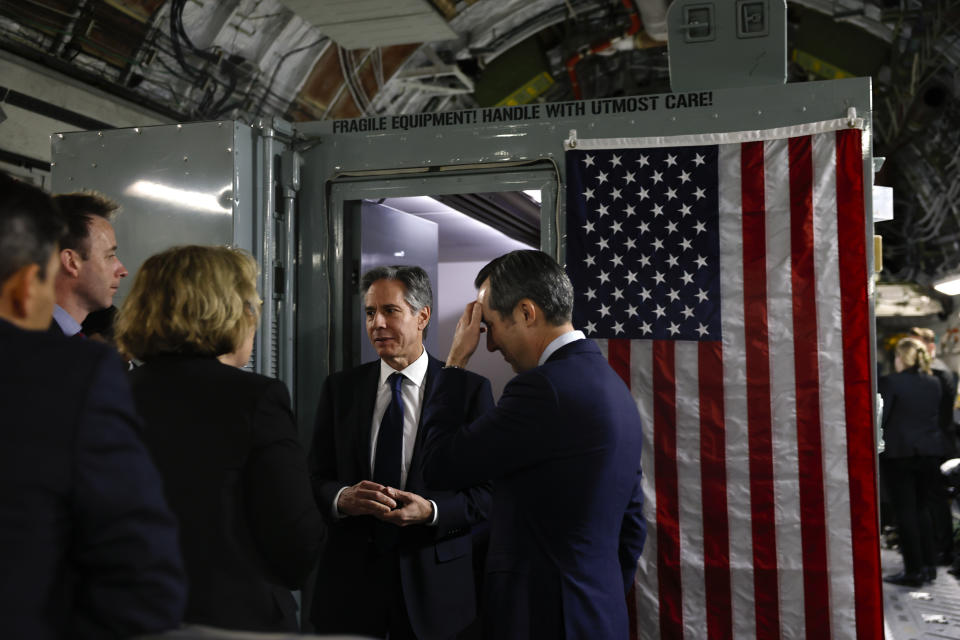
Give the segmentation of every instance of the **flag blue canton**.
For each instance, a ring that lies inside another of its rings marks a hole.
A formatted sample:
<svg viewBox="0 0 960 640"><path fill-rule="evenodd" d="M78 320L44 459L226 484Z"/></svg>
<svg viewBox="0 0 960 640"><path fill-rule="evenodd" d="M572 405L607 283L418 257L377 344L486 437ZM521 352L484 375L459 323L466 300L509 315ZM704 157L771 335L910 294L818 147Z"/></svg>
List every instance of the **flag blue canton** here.
<svg viewBox="0 0 960 640"><path fill-rule="evenodd" d="M567 270L575 290L573 323L590 337L671 340L719 340L721 334L717 146L571 151L566 154L567 188Z"/></svg>

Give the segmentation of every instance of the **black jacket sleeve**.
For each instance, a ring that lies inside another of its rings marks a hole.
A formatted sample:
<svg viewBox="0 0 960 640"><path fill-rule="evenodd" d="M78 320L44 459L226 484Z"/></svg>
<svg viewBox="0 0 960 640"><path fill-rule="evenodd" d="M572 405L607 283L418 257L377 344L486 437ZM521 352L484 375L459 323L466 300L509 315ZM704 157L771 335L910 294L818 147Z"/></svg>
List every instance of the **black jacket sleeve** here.
<svg viewBox="0 0 960 640"><path fill-rule="evenodd" d="M335 438L335 425L334 404L336 399L335 378L332 374L325 379L315 419L314 434L309 455L309 469L313 495L324 519L332 519L333 503L338 491L350 484L339 479Z"/></svg>
<svg viewBox="0 0 960 640"><path fill-rule="evenodd" d="M280 381L270 381L257 404L252 433L252 449L244 470L244 493L246 497L251 530L261 555L267 564L266 569L278 582L291 589L298 589L306 578L319 552L326 534L326 528L312 497L305 454L297 436L286 387Z"/></svg>

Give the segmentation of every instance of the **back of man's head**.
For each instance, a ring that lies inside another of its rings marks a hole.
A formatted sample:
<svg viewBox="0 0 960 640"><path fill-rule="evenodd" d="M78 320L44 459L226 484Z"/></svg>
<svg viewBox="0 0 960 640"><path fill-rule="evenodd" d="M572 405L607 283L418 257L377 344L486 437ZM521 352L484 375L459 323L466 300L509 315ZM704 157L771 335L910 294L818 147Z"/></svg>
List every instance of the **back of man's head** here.
<svg viewBox="0 0 960 640"><path fill-rule="evenodd" d="M64 223L50 196L38 188L0 172L0 286L22 268L34 264L39 265L41 278L46 278L47 266L52 253L56 249L65 228Z"/></svg>
<svg viewBox="0 0 960 640"><path fill-rule="evenodd" d="M59 194L52 197L67 223L67 231L61 241L61 249L70 249L78 252L84 260L88 259L90 229L89 225L94 215L110 221L119 207L116 203L101 194L90 191Z"/></svg>
<svg viewBox="0 0 960 640"><path fill-rule="evenodd" d="M554 259L544 252L535 250L516 250L495 259L482 268L475 279L475 287L479 289L489 277L490 283L489 307L503 316L508 317L521 299L531 299L543 312L548 324L560 326L571 321L573 302L573 287L565 271Z"/></svg>

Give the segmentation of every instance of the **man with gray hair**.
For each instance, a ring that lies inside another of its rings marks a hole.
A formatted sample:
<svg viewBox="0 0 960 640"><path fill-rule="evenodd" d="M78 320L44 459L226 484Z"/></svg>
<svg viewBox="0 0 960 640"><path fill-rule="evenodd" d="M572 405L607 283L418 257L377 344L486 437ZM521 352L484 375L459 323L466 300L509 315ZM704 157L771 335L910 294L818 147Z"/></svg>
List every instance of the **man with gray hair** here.
<svg viewBox="0 0 960 640"><path fill-rule="evenodd" d="M446 364L438 379L433 420L427 423L424 472L428 487L452 490L482 482L493 482L493 512L483 596L483 627L486 638L620 639L628 636L627 598L646 536L640 483L641 425L637 407L628 390L594 344L571 326L573 289L561 265L541 251L514 251L490 262L476 276L477 297L460 318ZM518 374L508 383L496 407L468 425L459 425L453 418L465 396L465 367L478 345L481 333L486 333L487 350L500 352Z"/></svg>
<svg viewBox="0 0 960 640"><path fill-rule="evenodd" d="M485 521L489 505L489 487L481 483L454 491L429 491L423 481L421 451L425 421L432 420L434 386L443 363L427 353L422 342L432 314L432 290L428 276L421 267L391 266L375 268L362 277L366 332L380 359L329 376L322 389L310 459L314 496L330 525L328 541L321 558L311 616L316 631L405 639L453 638L476 618L471 528ZM464 402L448 417L458 425L471 422L494 405L488 379L464 371Z"/></svg>

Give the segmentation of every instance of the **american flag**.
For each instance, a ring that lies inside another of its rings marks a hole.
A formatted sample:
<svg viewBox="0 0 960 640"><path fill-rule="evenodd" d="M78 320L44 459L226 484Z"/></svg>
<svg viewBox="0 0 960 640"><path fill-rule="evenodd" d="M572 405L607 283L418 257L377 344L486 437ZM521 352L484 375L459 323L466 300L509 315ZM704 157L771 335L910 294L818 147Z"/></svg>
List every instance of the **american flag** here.
<svg viewBox="0 0 960 640"><path fill-rule="evenodd" d="M575 289L574 324L600 344L636 399L645 427L643 464L649 533L631 598L634 637L656 639L881 638L883 634L876 494L876 475L862 133L842 120L777 130L648 139L580 140L567 154L567 268Z"/></svg>

